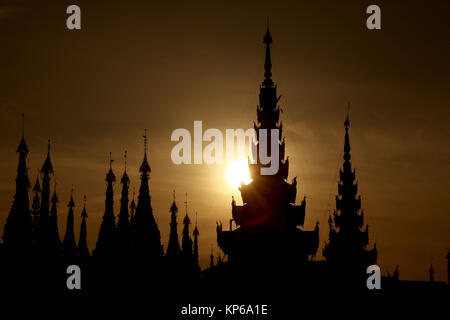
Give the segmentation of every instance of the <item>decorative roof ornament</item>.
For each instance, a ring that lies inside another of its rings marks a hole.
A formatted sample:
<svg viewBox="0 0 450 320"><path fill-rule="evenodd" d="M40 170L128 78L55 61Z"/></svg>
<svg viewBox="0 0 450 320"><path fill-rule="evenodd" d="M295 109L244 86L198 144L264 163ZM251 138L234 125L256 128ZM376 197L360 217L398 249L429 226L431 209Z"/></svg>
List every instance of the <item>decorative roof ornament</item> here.
<svg viewBox="0 0 450 320"><path fill-rule="evenodd" d="M344 160L346 161L350 161L351 157L350 152L351 149L350 144L348 131L350 124L349 118L349 114L350 102L348 105L348 109L346 119L344 123L345 129L345 134L344 153Z"/></svg>
<svg viewBox="0 0 450 320"><path fill-rule="evenodd" d="M87 217L86 206L86 195L84 195L83 198L84 203L83 210L81 216L83 218L87 218L88 216Z"/></svg>
<svg viewBox="0 0 450 320"><path fill-rule="evenodd" d="M41 173L46 173L50 174L54 172L53 169L53 167L51 163L50 154L51 145L50 144L50 137L48 140L48 145L47 156L45 161L41 169Z"/></svg>
<svg viewBox="0 0 450 320"><path fill-rule="evenodd" d="M112 170L112 164L114 160L112 158L112 152L110 152L110 158L109 162L110 164L110 168L106 176L106 177L105 181L110 182L114 182L116 179L114 174Z"/></svg>
<svg viewBox="0 0 450 320"><path fill-rule="evenodd" d="M151 168L147 160L147 128L146 130L145 128L143 137L144 139L144 158L139 171L143 174L147 174L151 172Z"/></svg>
<svg viewBox="0 0 450 320"><path fill-rule="evenodd" d="M272 42L272 37L269 30L269 17L267 17L267 29L266 33L264 37L264 41L263 41L266 47L266 51L265 62L264 67L265 71L264 75L265 79L263 83L265 85L273 85L273 81L270 79L272 75L271 70L272 66L271 59L270 47Z"/></svg>
<svg viewBox="0 0 450 320"><path fill-rule="evenodd" d="M72 183L71 190L71 195L70 200L68 204L68 207L71 208L75 207L75 204L73 198L73 192L74 188Z"/></svg>
<svg viewBox="0 0 450 320"><path fill-rule="evenodd" d="M124 184L126 183L128 185L130 181L130 180L127 174L127 150L125 150L124 153L124 173L121 179L121 183Z"/></svg>

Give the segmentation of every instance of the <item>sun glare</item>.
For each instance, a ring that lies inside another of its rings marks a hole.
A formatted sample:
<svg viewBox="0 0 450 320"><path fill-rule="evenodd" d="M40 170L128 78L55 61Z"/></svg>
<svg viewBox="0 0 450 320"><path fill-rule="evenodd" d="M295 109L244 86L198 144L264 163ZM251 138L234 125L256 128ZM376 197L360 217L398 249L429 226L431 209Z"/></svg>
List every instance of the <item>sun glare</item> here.
<svg viewBox="0 0 450 320"><path fill-rule="evenodd" d="M253 180L250 178L248 164L247 160L236 160L231 163L228 168L226 173L226 177L228 181L233 188L238 189L241 184L241 183L246 184L250 183Z"/></svg>

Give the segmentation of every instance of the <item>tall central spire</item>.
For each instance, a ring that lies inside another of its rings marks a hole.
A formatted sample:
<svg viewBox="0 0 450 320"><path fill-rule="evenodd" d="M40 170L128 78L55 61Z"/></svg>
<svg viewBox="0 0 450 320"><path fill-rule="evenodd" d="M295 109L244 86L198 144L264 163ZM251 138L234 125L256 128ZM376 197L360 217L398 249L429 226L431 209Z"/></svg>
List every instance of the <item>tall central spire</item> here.
<svg viewBox="0 0 450 320"><path fill-rule="evenodd" d="M264 175L263 170L269 166L258 157L256 163L249 163L249 172L252 180L249 184L243 185L239 188L243 205L237 205L236 201L232 200L232 217L237 229L226 231L222 230L221 223L217 229L217 237L219 246L228 257L231 264L235 263L248 266L256 262L263 255L266 262L268 257L273 256L272 261L266 264L267 270L279 263L282 256L288 265L293 261L301 261L302 263L315 254L318 246L318 230L310 231L300 230L298 226L304 226L306 201L296 206L297 184L295 177L291 183L287 181L289 170L289 160L285 156L285 144L280 117L281 109L279 105L280 98L277 94L277 87L272 79L272 69L271 52L272 38L268 24L263 40L265 50L264 73L264 79L259 89L259 104L256 111L258 117L254 123L256 135L255 152L260 155L260 147L265 148L264 153L272 155L278 152L278 171L270 175ZM277 144L272 144L272 137L277 137ZM261 267L254 265L257 269Z"/></svg>

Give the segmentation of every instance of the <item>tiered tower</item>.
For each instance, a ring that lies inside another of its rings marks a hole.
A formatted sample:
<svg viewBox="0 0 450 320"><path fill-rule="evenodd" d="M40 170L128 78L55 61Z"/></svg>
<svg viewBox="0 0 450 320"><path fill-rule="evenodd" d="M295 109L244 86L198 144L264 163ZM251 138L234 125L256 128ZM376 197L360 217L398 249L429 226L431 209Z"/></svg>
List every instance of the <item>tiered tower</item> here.
<svg viewBox="0 0 450 320"><path fill-rule="evenodd" d="M218 243L232 264L250 265L262 259L270 264L283 264L282 260L287 260L285 266L291 261L305 261L311 256L315 254L318 247L319 236L318 229L314 231L304 231L299 228L304 224L306 203L304 198L300 205L296 205L297 182L295 177L291 183L287 182L289 161L285 156L285 141L282 134L282 124L280 120L280 107L278 103L281 97L277 95L277 88L272 79L271 47L272 39L268 27L264 42L266 51L264 69L264 80L260 88L259 100L260 104L257 108L257 121L254 125L256 132L256 148L259 154L260 147L264 142L260 136L260 129L267 129L267 140L265 144L268 148L268 154L279 152L279 171L273 175L262 175L260 169L268 166L261 163L259 157L255 164L249 164L249 169L252 180L248 185L242 185L240 189L243 205L237 205L233 198L232 205L232 214L233 220L238 228L233 230L224 231L221 224L217 229ZM278 150L270 150L271 128L279 131Z"/></svg>
<svg viewBox="0 0 450 320"><path fill-rule="evenodd" d="M159 229L155 220L152 207L149 186L149 181L151 169L147 159L147 135L145 132L144 137L144 158L139 170L141 174L141 181L136 209L133 221L133 227L132 232L134 249L138 256L152 258L158 258L162 257L163 253Z"/></svg>
<svg viewBox="0 0 450 320"><path fill-rule="evenodd" d="M334 212L333 217L329 216L329 241L325 246L322 253L328 262L345 266L352 265L356 267L367 268L367 266L375 264L377 259L376 244L372 250L364 249L368 244L368 226L363 230L361 230L364 224L364 213L361 209L361 196L357 196L358 192L358 185L355 181L355 170L352 169L350 152L349 129L350 124L348 114L344 124L345 128L344 159L343 168L340 172L340 178L338 184L338 194L336 197L336 208Z"/></svg>
<svg viewBox="0 0 450 320"><path fill-rule="evenodd" d="M32 221L30 213L29 194L30 182L28 178L27 164L26 160L29 151L24 136L24 116L22 113L22 136L16 152L19 154L19 157L16 180L16 190L13 203L4 228L3 239L6 249L11 253L26 254L31 247L32 239Z"/></svg>

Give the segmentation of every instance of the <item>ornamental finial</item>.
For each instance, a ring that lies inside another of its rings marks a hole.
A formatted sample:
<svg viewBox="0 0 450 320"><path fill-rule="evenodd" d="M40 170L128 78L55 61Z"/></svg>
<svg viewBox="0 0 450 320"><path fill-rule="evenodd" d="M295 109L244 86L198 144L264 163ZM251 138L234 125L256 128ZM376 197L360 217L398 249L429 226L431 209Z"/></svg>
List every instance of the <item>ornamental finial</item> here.
<svg viewBox="0 0 450 320"><path fill-rule="evenodd" d="M110 165L110 169L112 169L112 163L114 160L112 158L112 152L109 152L109 156L110 160L109 158Z"/></svg>
<svg viewBox="0 0 450 320"><path fill-rule="evenodd" d="M273 84L271 80L270 79L272 75L271 70L272 66L271 59L270 47L272 42L272 38L270 34L269 27L269 18L267 18L267 29L266 34L264 37L264 41L266 48L266 52L264 68L265 70L264 76L266 80L264 82L265 85L269 85Z"/></svg>
<svg viewBox="0 0 450 320"><path fill-rule="evenodd" d="M143 134L144 142L144 152L146 155L147 149L147 129L144 129L144 136Z"/></svg>
<svg viewBox="0 0 450 320"><path fill-rule="evenodd" d="M347 114L346 119L344 123L344 125L347 129L350 125L349 118L350 102L348 102Z"/></svg>
<svg viewBox="0 0 450 320"><path fill-rule="evenodd" d="M23 112L21 116L22 116L22 139L24 139L24 129L25 123L24 124L25 119L24 121L25 116Z"/></svg>

